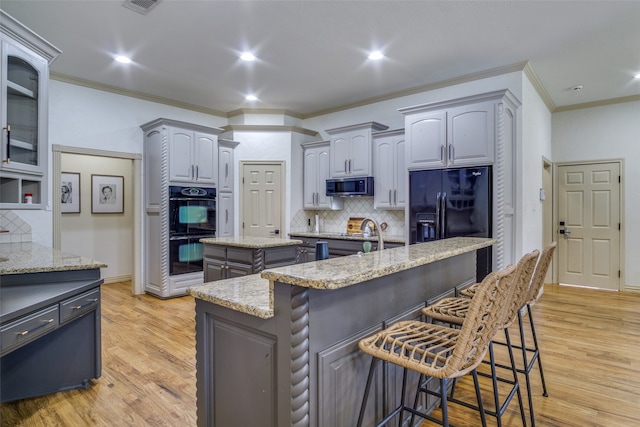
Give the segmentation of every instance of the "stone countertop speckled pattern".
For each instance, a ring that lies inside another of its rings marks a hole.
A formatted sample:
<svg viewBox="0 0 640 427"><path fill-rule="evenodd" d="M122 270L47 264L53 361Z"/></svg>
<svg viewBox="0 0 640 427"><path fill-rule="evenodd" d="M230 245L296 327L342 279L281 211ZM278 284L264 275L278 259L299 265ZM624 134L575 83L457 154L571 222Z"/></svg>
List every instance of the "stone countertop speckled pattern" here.
<svg viewBox="0 0 640 427"><path fill-rule="evenodd" d="M333 290L345 287L437 261L490 246L495 243L495 239L485 238L458 237L417 244L363 254L293 265L266 270L260 273L263 278L308 288Z"/></svg>
<svg viewBox="0 0 640 427"><path fill-rule="evenodd" d="M344 233L336 233L326 232L322 233L308 232L293 232L289 233L289 237L304 237L308 238L331 239L343 240L366 241L377 242L377 235L371 236L366 238L361 234L357 235ZM405 237L396 235L387 235L383 233L383 242L405 244Z"/></svg>
<svg viewBox="0 0 640 427"><path fill-rule="evenodd" d="M24 243L8 243L0 244L0 275L18 274L82 270L108 267L104 263L68 253L32 242Z"/></svg>
<svg viewBox="0 0 640 427"><path fill-rule="evenodd" d="M200 243L227 246L231 246L249 248L265 248L286 246L299 245L303 243L301 240L261 237L228 237L226 238L206 238L200 239Z"/></svg>
<svg viewBox="0 0 640 427"><path fill-rule="evenodd" d="M252 275L234 278L192 286L188 288L187 293L196 298L216 304L237 311L252 315L259 318L266 319L272 318L274 314L273 301L273 288L268 280L261 278L259 274Z"/></svg>
<svg viewBox="0 0 640 427"><path fill-rule="evenodd" d="M206 283L190 287L187 291L193 297L241 312L265 319L273 318L273 288L271 280L319 289L337 289L380 277L393 273L480 249L495 244L495 240L484 238L468 238L460 237L373 252L359 256L350 256L300 264L266 270L258 274Z"/></svg>

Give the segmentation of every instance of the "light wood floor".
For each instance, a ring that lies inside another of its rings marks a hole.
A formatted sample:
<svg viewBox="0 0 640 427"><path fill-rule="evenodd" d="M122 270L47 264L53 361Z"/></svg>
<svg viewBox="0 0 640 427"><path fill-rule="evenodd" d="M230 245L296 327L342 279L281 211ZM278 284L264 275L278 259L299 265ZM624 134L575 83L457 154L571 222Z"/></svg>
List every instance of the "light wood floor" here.
<svg viewBox="0 0 640 427"><path fill-rule="evenodd" d="M70 391L0 405L1 426L196 426L195 381L194 303L191 297L163 300L148 296L131 296L128 283L103 285L102 326L103 352L103 374L88 390ZM534 311L549 393L549 397L542 397L537 368L533 372L534 404L537 426L612 426L619 427L640 425L640 294L618 293L548 285ZM476 412L451 404L450 411L452 425L478 427L479 421ZM517 403L513 402L503 420L505 426L521 426L517 410ZM466 377L457 388L457 396L463 398L470 393L470 382ZM485 402L490 400L490 389L486 379L482 379ZM489 425L495 425L495 419L488 417Z"/></svg>

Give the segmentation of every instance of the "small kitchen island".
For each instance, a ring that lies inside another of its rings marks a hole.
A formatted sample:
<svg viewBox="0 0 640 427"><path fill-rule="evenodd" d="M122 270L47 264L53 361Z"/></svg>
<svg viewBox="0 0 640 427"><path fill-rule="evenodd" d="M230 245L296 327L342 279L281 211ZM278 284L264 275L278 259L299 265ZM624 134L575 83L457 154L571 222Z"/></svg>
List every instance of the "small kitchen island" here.
<svg viewBox="0 0 640 427"><path fill-rule="evenodd" d="M33 243L7 243L0 246L0 401L5 402L71 389L89 387L90 380L101 377L100 285L103 281L100 276L100 269L107 266L103 263Z"/></svg>
<svg viewBox="0 0 640 427"><path fill-rule="evenodd" d="M476 251L494 244L494 239L476 238L453 238L370 253L288 266L265 271L256 275L193 286L187 291L196 298L197 401L198 425L222 427L238 425L351 427L355 424L364 390L370 359L358 350L359 340L397 321L420 318L422 307L445 296L452 295L475 281ZM364 425L370 425L381 418L385 408L393 407L400 393L401 377L395 368L378 369L374 390L371 394Z"/></svg>

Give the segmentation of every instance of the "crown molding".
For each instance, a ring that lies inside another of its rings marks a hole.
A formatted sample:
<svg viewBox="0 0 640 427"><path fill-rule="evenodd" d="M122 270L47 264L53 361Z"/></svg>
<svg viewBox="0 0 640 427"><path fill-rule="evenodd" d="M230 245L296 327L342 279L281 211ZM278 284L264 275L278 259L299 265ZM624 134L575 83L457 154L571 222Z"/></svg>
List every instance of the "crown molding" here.
<svg viewBox="0 0 640 427"><path fill-rule="evenodd" d="M556 108L553 112L561 112L584 109L611 105L630 102L636 102L640 101L640 95L634 95L630 96L596 101L584 103L569 105Z"/></svg>
<svg viewBox="0 0 640 427"><path fill-rule="evenodd" d="M226 114L226 117L229 118L245 114L273 114L284 115L299 119L303 119L303 115L292 110L284 109L274 109L244 108L231 111Z"/></svg>
<svg viewBox="0 0 640 427"><path fill-rule="evenodd" d="M227 118L227 113L214 109L198 106L148 94L141 92L123 89L114 86L102 84L88 80L75 77L63 74L50 72L50 79L81 86L121 95L180 108L220 117Z"/></svg>
<svg viewBox="0 0 640 427"><path fill-rule="evenodd" d="M527 62L524 67L523 71L526 76L533 86L551 113L556 110L556 106L554 102L545 88L530 62Z"/></svg>
<svg viewBox="0 0 640 427"><path fill-rule="evenodd" d="M271 125L228 125L221 127L225 132L234 131L266 132L291 132L303 134L316 137L320 134L316 131L295 126Z"/></svg>

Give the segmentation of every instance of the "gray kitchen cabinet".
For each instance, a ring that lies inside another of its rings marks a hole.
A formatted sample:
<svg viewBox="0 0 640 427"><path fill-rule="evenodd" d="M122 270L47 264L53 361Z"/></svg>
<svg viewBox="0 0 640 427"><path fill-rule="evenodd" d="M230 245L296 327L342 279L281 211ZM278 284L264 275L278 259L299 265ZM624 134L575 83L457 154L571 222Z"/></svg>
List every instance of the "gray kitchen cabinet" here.
<svg viewBox="0 0 640 427"><path fill-rule="evenodd" d="M374 209L405 209L407 194L406 188L408 179L405 158L405 140L404 129L398 129L396 130L380 132L373 134L374 158L374 205Z"/></svg>
<svg viewBox="0 0 640 427"><path fill-rule="evenodd" d="M330 178L330 141L321 141L302 144L303 150L303 208L317 210L339 210L343 209L344 203L343 198L333 197L326 196L326 180Z"/></svg>
<svg viewBox="0 0 640 427"><path fill-rule="evenodd" d="M369 122L360 124L325 130L330 136L330 173L332 178L356 177L363 176L369 176L373 175L372 133L378 131L386 130L388 126L375 122Z"/></svg>
<svg viewBox="0 0 640 427"><path fill-rule="evenodd" d="M217 188L217 210L216 237L229 237L234 236L235 219L234 180L234 150L239 143L235 141L220 138L218 142L218 180L219 184Z"/></svg>
<svg viewBox="0 0 640 427"><path fill-rule="evenodd" d="M496 119L496 106L499 100L495 99L484 101L480 98L476 99L472 98L465 101L457 101L451 104L441 103L407 108L399 110L405 115L405 127L407 142L406 156L408 169L424 169L483 165L492 164L494 160L494 155Z"/></svg>
<svg viewBox="0 0 640 427"><path fill-rule="evenodd" d="M0 53L3 69L0 77L1 121L2 126L0 174L0 209L45 209L47 203L48 145L48 99L49 65L62 52L55 47L25 27L0 9ZM31 194L31 203L25 203L25 194Z"/></svg>
<svg viewBox="0 0 640 427"><path fill-rule="evenodd" d="M169 185L212 187L218 180L217 152L218 148L217 136L223 130L162 118L141 125L144 135L143 145L145 170L144 185L144 230L145 240L143 285L146 292L164 298L185 295L187 287L203 282L203 271L171 275L169 263L170 255L169 224ZM196 169L190 156L195 152L199 152L203 158ZM200 177L200 181L191 180ZM214 156L212 149L216 152Z"/></svg>
<svg viewBox="0 0 640 427"><path fill-rule="evenodd" d="M248 275L257 273L265 269L288 265L296 263L298 256L298 249L297 245L252 248L254 247L244 247L209 244L204 244L204 281L209 282Z"/></svg>
<svg viewBox="0 0 640 427"><path fill-rule="evenodd" d="M101 377L101 341L100 286L102 282L99 269L89 270L66 271L8 275L3 276L0 291L0 401L4 402L33 397L65 390L86 388L91 385L91 380Z"/></svg>
<svg viewBox="0 0 640 427"><path fill-rule="evenodd" d="M189 184L196 183L215 187L217 183L218 171L218 144L217 134L210 134L184 127L171 126L169 130L169 181L173 183L182 183Z"/></svg>
<svg viewBox="0 0 640 427"><path fill-rule="evenodd" d="M298 263L302 263L306 262L315 261L315 249L317 241L326 241L328 245L329 258L334 258L338 257L354 255L359 252L363 252L363 242L368 240L371 244L371 251L376 251L378 246L377 237L373 237L369 239L361 239L353 240L324 238L320 237L316 238L302 237L295 237L303 241L299 248L299 256ZM393 243L385 242L384 245L386 249L402 246L405 245L398 243ZM296 236L293 232L291 235Z"/></svg>

